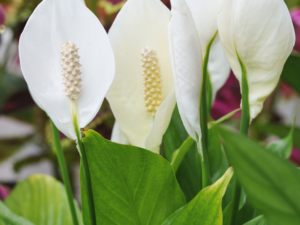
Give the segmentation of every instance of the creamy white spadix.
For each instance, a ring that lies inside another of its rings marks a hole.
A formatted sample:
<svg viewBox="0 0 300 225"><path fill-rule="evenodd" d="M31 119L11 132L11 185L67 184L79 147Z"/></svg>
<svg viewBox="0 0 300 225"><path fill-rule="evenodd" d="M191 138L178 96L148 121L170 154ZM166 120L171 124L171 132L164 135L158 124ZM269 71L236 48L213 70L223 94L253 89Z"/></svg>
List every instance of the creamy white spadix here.
<svg viewBox="0 0 300 225"><path fill-rule="evenodd" d="M113 52L106 33L100 22L86 6L82 0L44 0L38 6L30 17L25 27L20 39L19 52L22 71L31 93L34 99L37 103L49 116L60 131L70 138L77 139L74 128L74 118L78 124L78 128L83 128L92 120L99 110L108 89L113 80L115 67Z"/></svg>
<svg viewBox="0 0 300 225"><path fill-rule="evenodd" d="M168 126L176 102L175 97L173 80L169 58L168 39L168 23L170 16L170 12L163 4L160 0L128 0L120 11L109 32L109 37L114 51L116 62L116 73L115 78L108 92L107 97L118 124L121 130L131 145L142 147L152 151L158 153L162 141L162 137Z"/></svg>
<svg viewBox="0 0 300 225"><path fill-rule="evenodd" d="M283 0L219 0L217 19L219 33L223 48L226 56L235 75L241 84L242 80L242 73L241 64L245 67L249 90L249 97L250 113L251 119L255 118L262 109L264 101L276 87L282 71L285 61L291 52L295 42L295 37L294 30L289 12Z"/></svg>

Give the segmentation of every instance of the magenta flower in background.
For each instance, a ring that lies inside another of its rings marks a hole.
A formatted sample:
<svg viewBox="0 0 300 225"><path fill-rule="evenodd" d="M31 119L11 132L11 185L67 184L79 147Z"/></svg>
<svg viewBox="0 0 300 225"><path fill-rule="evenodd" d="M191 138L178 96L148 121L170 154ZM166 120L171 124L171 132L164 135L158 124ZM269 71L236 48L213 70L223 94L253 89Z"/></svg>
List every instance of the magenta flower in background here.
<svg viewBox="0 0 300 225"><path fill-rule="evenodd" d="M218 92L212 108L211 113L212 118L216 120L225 115L236 109L240 108L240 104L241 98L239 82L238 81L232 72L231 72L229 77L225 84ZM239 118L241 114L240 110L234 116Z"/></svg>
<svg viewBox="0 0 300 225"><path fill-rule="evenodd" d="M294 50L295 50L300 52L300 8L297 8L290 11L291 16L295 31L296 39L296 44L295 42Z"/></svg>
<svg viewBox="0 0 300 225"><path fill-rule="evenodd" d="M293 147L292 153L290 157L290 161L291 161L295 163L299 166L300 166L300 151L298 149L294 148Z"/></svg>
<svg viewBox="0 0 300 225"><path fill-rule="evenodd" d="M5 12L2 6L0 4L0 30L3 25L4 25L5 21Z"/></svg>
<svg viewBox="0 0 300 225"><path fill-rule="evenodd" d="M2 201L8 196L9 192L9 190L4 187L5 186L0 185L0 200Z"/></svg>

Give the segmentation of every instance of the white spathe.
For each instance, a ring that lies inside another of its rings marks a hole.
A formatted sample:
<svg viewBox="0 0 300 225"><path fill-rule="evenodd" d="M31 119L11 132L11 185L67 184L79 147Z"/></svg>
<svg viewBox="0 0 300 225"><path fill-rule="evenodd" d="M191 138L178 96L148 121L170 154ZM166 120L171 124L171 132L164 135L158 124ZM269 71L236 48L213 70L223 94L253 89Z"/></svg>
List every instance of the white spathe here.
<svg viewBox="0 0 300 225"><path fill-rule="evenodd" d="M172 16L169 25L169 35L170 55L174 80L177 104L182 121L189 135L195 140L200 143L197 139L197 134L201 139L200 118L200 102L202 82L202 58L200 45L196 28L190 11L188 6L184 0L171 0L172 10Z"/></svg>
<svg viewBox="0 0 300 225"><path fill-rule="evenodd" d="M61 55L62 45L68 41L72 41L79 48L78 53L80 57L82 85L78 100L78 112L79 128L85 127L92 120L99 110L108 89L113 80L115 68L113 52L106 33L100 22L81 0L44 0L38 6L30 17L25 27L20 39L19 52L22 72L33 97L38 104L49 116L60 131L70 138L76 139L71 115L70 102L64 91L61 63Z"/></svg>
<svg viewBox="0 0 300 225"><path fill-rule="evenodd" d="M114 51L116 62L116 73L115 78L107 94L107 98L121 130L131 145L145 148L154 152L158 153L162 141L162 137L168 126L176 103L173 80L169 58L168 39L168 23L170 16L170 11L158 0L129 0L125 4L116 18L109 32L109 37ZM141 63L141 53L147 46L157 52L156 53L160 70L162 82L162 95L163 101L158 108L154 117L148 112L145 106L143 78L143 69Z"/></svg>
<svg viewBox="0 0 300 225"><path fill-rule="evenodd" d="M192 14L194 20L198 35L203 58L205 57L208 45L212 40L218 30L217 25L217 18L218 0L186 0ZM224 54L220 40L219 35L217 34L211 46L209 56L208 67L207 69L209 74L212 87L212 102L215 98L216 94L220 88L224 85L230 74L230 67L228 62Z"/></svg>
<svg viewBox="0 0 300 225"><path fill-rule="evenodd" d="M207 68L209 75L210 78L210 82L212 86L212 103L213 103L217 93L223 86L229 77L230 73L231 70L228 62L225 56L219 36L220 35L217 35L211 47L210 51L208 64Z"/></svg>
<svg viewBox="0 0 300 225"><path fill-rule="evenodd" d="M114 142L121 144L129 144L128 140L127 139L123 133L122 132L116 120L113 127L111 138L111 141Z"/></svg>
<svg viewBox="0 0 300 225"><path fill-rule="evenodd" d="M249 89L249 102L251 119L255 118L262 109L264 101L276 87L282 71L285 61L291 52L295 42L295 37L294 30L289 12L283 0L220 0L219 4L217 21L219 33L224 52L235 75L241 84L241 67L237 56L239 56L247 72L247 76Z"/></svg>

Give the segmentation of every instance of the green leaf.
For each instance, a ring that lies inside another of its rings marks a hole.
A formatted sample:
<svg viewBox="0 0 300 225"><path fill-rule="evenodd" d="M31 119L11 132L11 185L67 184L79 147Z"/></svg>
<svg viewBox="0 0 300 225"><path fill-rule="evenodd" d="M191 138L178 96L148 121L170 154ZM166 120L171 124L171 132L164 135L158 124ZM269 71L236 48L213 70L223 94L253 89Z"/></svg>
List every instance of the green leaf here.
<svg viewBox="0 0 300 225"><path fill-rule="evenodd" d="M248 221L249 221L254 218L255 214L255 210L251 204L246 201L244 205L239 211L237 221L237 225L242 225Z"/></svg>
<svg viewBox="0 0 300 225"><path fill-rule="evenodd" d="M245 225L267 225L267 221L266 223L264 216L260 216L258 217L257 217L250 221L244 224Z"/></svg>
<svg viewBox="0 0 300 225"><path fill-rule="evenodd" d="M300 5L300 0L285 0L285 2L289 9L296 7Z"/></svg>
<svg viewBox="0 0 300 225"><path fill-rule="evenodd" d="M234 110L231 112L227 114L215 121L212 121L208 123L208 127L210 130L213 126L223 122L224 121L230 118L237 112L241 110L241 108Z"/></svg>
<svg viewBox="0 0 300 225"><path fill-rule="evenodd" d="M264 214L269 224L300 225L300 192L300 172L293 164L271 153L257 143L247 138L246 136L239 134L220 128L219 131L225 144L229 160L235 171L235 173L239 181L242 185L246 193L250 203L252 203L255 208Z"/></svg>
<svg viewBox="0 0 300 225"><path fill-rule="evenodd" d="M279 140L275 142L270 143L266 148L268 150L282 158L288 159L290 156L292 152L293 144L293 136L295 124L295 119L294 122L289 133L288 134L284 139Z"/></svg>
<svg viewBox="0 0 300 225"><path fill-rule="evenodd" d="M170 215L185 204L185 198L176 180L173 169L169 162L159 155L138 147L118 144L105 139L92 129L84 132L86 136L83 141L87 156L90 170L97 222L97 224L140 225L144 224L159 225ZM86 218L86 211L87 201L85 193L82 192L84 218ZM85 219L85 225L89 224L88 219ZM81 182L82 187L85 182Z"/></svg>
<svg viewBox="0 0 300 225"><path fill-rule="evenodd" d="M173 168L174 171L176 172L188 150L189 150L191 146L194 142L194 140L190 137L188 137L183 143L180 148L175 151L172 156L172 160L171 164Z"/></svg>
<svg viewBox="0 0 300 225"><path fill-rule="evenodd" d="M195 198L189 203L178 210L167 219L162 225L174 225L178 224L180 225L184 224L195 225L199 224L204 225L223 225L222 212L222 205L221 207L222 198L225 193L228 184L233 174L232 168L229 168L225 174L217 181L213 184L201 190Z"/></svg>
<svg viewBox="0 0 300 225"><path fill-rule="evenodd" d="M73 223L70 212L66 194L63 185L52 177L47 175L35 174L20 182L17 185L14 189L6 199L4 204L14 213L25 218L26 219L37 225L72 225ZM78 208L78 217L80 221L81 219L80 212Z"/></svg>
<svg viewBox="0 0 300 225"><path fill-rule="evenodd" d="M216 128L214 127L213 127L209 129L208 142L208 155L210 170L211 174L212 182L213 183L221 177L226 171L229 167L229 164L224 150Z"/></svg>
<svg viewBox="0 0 300 225"><path fill-rule="evenodd" d="M281 79L286 82L298 92L299 95L300 93L300 81L299 83L300 77L300 73L299 75L300 67L300 55L292 54L291 54L287 60L285 64L281 75Z"/></svg>
<svg viewBox="0 0 300 225"><path fill-rule="evenodd" d="M247 218L251 219L254 217L252 217L253 215L249 218L248 212L247 211L249 207L248 206L246 203L246 195L244 191L242 191L239 205L239 212L237 224L238 225L244 224L239 221L244 221L242 217L239 216L243 215L247 220ZM230 225L231 223L232 210L233 206L232 202L230 202L223 211L223 225ZM229 190L228 190L230 183L227 188L226 194ZM234 196L232 196L231 201L233 197ZM224 195L223 200L225 197ZM249 213L251 213L250 211Z"/></svg>
<svg viewBox="0 0 300 225"><path fill-rule="evenodd" d="M276 124L253 124L250 129L254 129L256 131L272 134L273 134L281 138L285 138L289 133L291 129L292 128L287 126ZM293 145L298 148L300 148L300 129L298 128L294 128L293 137Z"/></svg>
<svg viewBox="0 0 300 225"><path fill-rule="evenodd" d="M33 223L32 223L17 215L16 215L9 210L4 204L1 200L0 202L0 225L33 225Z"/></svg>
<svg viewBox="0 0 300 225"><path fill-rule="evenodd" d="M180 164L176 173L176 177L181 188L185 195L187 202L193 199L198 193L201 189L202 176L201 167L201 159L199 153L197 149L196 143L194 143L187 152L184 157ZM175 107L169 126L163 138L163 142L164 152L165 157L171 162L174 151L181 147L182 143L189 137L184 127L180 117L179 112L177 107Z"/></svg>

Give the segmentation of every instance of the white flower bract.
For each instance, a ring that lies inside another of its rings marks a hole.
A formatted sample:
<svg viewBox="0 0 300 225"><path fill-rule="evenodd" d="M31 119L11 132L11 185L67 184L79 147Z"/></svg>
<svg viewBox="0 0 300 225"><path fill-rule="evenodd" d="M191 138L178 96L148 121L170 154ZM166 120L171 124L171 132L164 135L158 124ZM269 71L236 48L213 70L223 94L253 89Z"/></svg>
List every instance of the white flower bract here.
<svg viewBox="0 0 300 225"><path fill-rule="evenodd" d="M292 51L295 41L295 37L294 30L289 12L283 0L220 0L219 4L217 20L219 33L224 52L235 75L241 84L242 78L242 74L239 57L247 72L247 76L249 91L249 97L250 113L251 119L255 118L262 109L264 101L276 87L282 71L285 61Z"/></svg>
<svg viewBox="0 0 300 225"><path fill-rule="evenodd" d="M109 32L109 37L114 51L116 62L116 73L115 78L108 92L107 97L120 129L131 145L145 148L154 152L158 153L162 141L162 137L168 127L176 101L174 91L174 86L169 57L168 38L168 23L171 13L163 4L160 0L129 0L125 4L117 16ZM156 64L153 68L147 65L148 60ZM141 58L147 62L141 61Z"/></svg>
<svg viewBox="0 0 300 225"><path fill-rule="evenodd" d="M76 104L79 111L75 113L79 123L79 128L85 127L94 117L98 112L108 89L114 77L115 65L113 52L107 34L100 22L81 0L43 0L36 8L29 19L20 38L19 51L21 67L23 74L33 98L37 103L48 115L52 120L58 129L70 138L76 140L76 136L72 119L72 111L70 102L74 102L66 95L70 92L71 99L76 97ZM62 55L62 45L71 40L74 44L73 61L68 62L65 53ZM75 51L80 57L80 64L83 66L79 66L79 57L75 56ZM77 76L81 73L80 78Z"/></svg>

